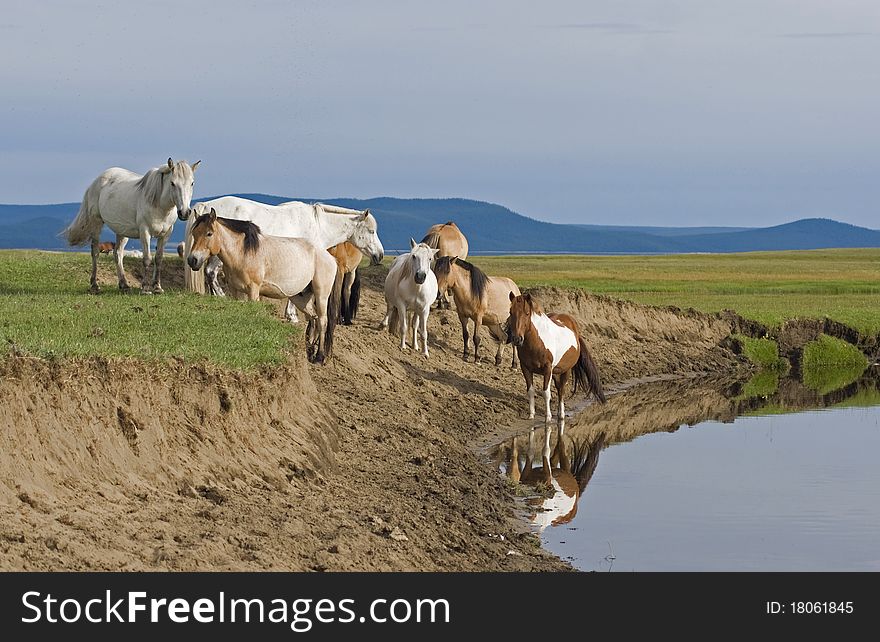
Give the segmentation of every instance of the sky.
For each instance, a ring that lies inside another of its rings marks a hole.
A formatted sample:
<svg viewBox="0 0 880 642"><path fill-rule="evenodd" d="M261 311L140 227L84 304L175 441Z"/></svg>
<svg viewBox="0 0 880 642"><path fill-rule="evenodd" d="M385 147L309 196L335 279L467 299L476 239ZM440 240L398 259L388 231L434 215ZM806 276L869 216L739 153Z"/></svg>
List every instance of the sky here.
<svg viewBox="0 0 880 642"><path fill-rule="evenodd" d="M672 0L415 2L388 0L120 2L4 0L0 30L0 203L78 202L89 183L106 167L123 166L141 173L171 157L203 161L196 177L196 196L250 191L301 197L466 197L499 203L530 217L559 222L643 225L767 225L818 215L876 228L880 186L880 4L874 0Z"/></svg>

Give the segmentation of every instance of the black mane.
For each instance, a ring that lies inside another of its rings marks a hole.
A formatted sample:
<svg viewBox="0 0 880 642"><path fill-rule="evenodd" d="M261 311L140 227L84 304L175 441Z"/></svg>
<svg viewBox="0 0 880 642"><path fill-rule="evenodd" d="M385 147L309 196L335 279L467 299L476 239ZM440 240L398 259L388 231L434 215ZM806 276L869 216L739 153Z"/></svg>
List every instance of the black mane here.
<svg viewBox="0 0 880 642"><path fill-rule="evenodd" d="M489 277L476 266L465 260L458 258L445 256L437 259L434 269L435 274L440 275L449 273L453 261L459 266L469 272L470 285L472 296L478 300L482 300L484 298L488 284Z"/></svg>
<svg viewBox="0 0 880 642"><path fill-rule="evenodd" d="M234 232L244 235L243 243L244 253L252 252L256 252L260 245L260 237L261 231L259 226L249 221L230 219L219 217L216 219L223 225Z"/></svg>

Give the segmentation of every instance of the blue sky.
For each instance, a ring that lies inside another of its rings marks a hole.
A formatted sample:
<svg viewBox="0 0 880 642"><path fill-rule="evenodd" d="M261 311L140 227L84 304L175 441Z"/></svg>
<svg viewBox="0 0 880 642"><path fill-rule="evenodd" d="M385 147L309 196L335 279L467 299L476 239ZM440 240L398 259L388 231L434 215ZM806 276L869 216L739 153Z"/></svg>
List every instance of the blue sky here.
<svg viewBox="0 0 880 642"><path fill-rule="evenodd" d="M468 197L498 202L535 218L564 222L675 225L765 225L807 216L826 216L875 228L880 194L877 117L880 102L880 2L807 0L532 2L222 2L6 2L0 18L0 203L39 203L79 200L87 184L104 168L117 164L140 172L170 156L204 160L195 185L197 195L246 191L315 197L351 196Z"/></svg>

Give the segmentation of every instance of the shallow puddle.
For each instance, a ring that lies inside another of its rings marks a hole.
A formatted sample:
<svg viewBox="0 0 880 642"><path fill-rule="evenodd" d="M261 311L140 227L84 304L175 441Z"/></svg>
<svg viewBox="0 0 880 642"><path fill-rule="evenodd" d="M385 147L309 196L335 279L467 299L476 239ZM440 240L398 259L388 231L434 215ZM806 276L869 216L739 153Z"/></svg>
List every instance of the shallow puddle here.
<svg viewBox="0 0 880 642"><path fill-rule="evenodd" d="M634 387L610 398L606 405L586 407L567 427L560 444L554 426L549 449L544 448L544 427L498 444L492 453L500 470L519 482L518 490L533 513L532 524L547 548L583 570L614 571L716 570L735 571L835 571L880 570L880 467L875 464L880 447L880 377L876 370L843 389L820 395L794 380L783 380L774 386L761 385L761 396L749 396L756 386L720 380L696 380L656 383Z"/></svg>

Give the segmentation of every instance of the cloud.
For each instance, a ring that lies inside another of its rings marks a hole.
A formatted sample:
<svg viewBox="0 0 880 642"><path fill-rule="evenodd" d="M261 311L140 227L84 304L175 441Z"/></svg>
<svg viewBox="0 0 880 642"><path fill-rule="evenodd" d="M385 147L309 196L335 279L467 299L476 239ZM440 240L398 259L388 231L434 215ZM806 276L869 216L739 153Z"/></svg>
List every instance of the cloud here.
<svg viewBox="0 0 880 642"><path fill-rule="evenodd" d="M790 39L834 39L857 38L863 37L876 36L877 34L873 32L800 32L780 34L776 37Z"/></svg>
<svg viewBox="0 0 880 642"><path fill-rule="evenodd" d="M543 27L550 29L573 30L583 30L610 35L643 35L666 34L673 32L668 30L649 28L636 23L620 22L589 22L587 23L574 23L549 25Z"/></svg>

